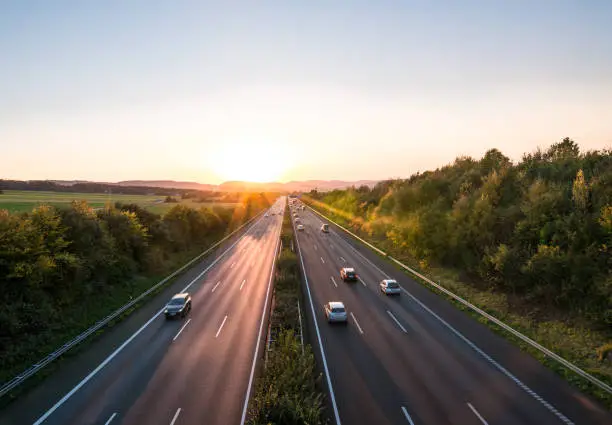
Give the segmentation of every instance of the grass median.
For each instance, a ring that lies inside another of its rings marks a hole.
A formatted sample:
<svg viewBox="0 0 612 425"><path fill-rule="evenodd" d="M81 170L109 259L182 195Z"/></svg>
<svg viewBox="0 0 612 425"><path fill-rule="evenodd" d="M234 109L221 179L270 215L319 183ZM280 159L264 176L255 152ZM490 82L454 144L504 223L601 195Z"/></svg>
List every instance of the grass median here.
<svg viewBox="0 0 612 425"><path fill-rule="evenodd" d="M317 371L315 359L309 344L302 345L300 317L298 304L301 284L299 263L296 254L292 251L293 243L293 230L288 208L284 216L281 234L282 248L276 265L273 308L270 317L269 337L270 341L263 372L256 382L254 394L250 402L248 423L252 425L321 425L327 423L324 410L324 395L320 387L320 375Z"/></svg>

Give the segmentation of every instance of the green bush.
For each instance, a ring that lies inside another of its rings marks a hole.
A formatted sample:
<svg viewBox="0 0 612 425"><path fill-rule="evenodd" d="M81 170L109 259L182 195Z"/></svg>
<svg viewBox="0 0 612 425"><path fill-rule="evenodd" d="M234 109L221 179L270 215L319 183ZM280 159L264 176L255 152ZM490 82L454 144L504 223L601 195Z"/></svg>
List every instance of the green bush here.
<svg viewBox="0 0 612 425"><path fill-rule="evenodd" d="M266 371L258 381L254 396L251 402L251 416L249 423L253 425L312 425L323 424L323 396L316 386L316 369L314 357L309 347L305 347L303 353L299 338L291 331L282 331L275 342L273 350L269 353Z"/></svg>

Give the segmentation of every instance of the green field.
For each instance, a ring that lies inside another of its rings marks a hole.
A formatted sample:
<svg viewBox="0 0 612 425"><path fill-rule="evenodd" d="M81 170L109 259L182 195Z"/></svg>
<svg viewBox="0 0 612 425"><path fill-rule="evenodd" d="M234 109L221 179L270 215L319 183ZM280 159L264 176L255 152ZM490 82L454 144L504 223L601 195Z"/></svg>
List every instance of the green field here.
<svg viewBox="0 0 612 425"><path fill-rule="evenodd" d="M114 205L117 202L138 204L157 214L163 214L175 205L175 203L164 203L165 196L147 195L129 195L97 193L77 193L57 192L35 191L19 191L5 190L3 194L0 194L0 209L5 209L12 213L24 212L28 212L37 206L42 204L46 204L61 208L67 206L74 200L85 200L94 208L101 208L109 203ZM190 207L194 208L218 206L223 207L232 207L237 204L231 203L203 202L194 202L190 199L185 200L181 200L181 203Z"/></svg>

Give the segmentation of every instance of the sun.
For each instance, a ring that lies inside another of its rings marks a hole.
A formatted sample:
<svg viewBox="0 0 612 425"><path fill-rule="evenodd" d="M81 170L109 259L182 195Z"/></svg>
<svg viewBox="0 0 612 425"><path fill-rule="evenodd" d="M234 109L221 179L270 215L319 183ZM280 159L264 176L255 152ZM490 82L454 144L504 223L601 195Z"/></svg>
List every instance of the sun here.
<svg viewBox="0 0 612 425"><path fill-rule="evenodd" d="M209 161L211 169L221 180L228 181L269 182L278 180L288 169L291 157L286 148L281 143L266 142L238 142L226 143L209 153Z"/></svg>

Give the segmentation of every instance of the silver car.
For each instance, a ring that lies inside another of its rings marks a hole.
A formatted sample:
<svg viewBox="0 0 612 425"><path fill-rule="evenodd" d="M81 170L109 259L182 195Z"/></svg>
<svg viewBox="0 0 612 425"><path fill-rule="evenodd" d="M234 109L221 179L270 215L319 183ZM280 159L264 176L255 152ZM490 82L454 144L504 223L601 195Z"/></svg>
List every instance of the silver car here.
<svg viewBox="0 0 612 425"><path fill-rule="evenodd" d="M343 303L337 301L333 301L328 303L324 305L326 319L331 323L334 322L342 322L347 323L347 313Z"/></svg>
<svg viewBox="0 0 612 425"><path fill-rule="evenodd" d="M401 294L401 288L398 283L398 282L392 279L385 279L380 282L380 290L384 293L388 295L397 295Z"/></svg>
<svg viewBox="0 0 612 425"><path fill-rule="evenodd" d="M175 317L179 317L184 318L191 310L192 304L191 297L189 293L180 293L173 296L169 303L165 306L164 313L166 319L170 319Z"/></svg>

